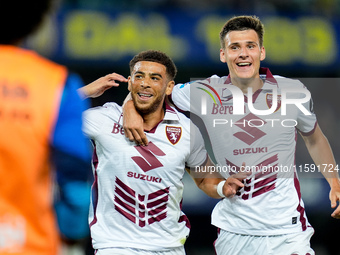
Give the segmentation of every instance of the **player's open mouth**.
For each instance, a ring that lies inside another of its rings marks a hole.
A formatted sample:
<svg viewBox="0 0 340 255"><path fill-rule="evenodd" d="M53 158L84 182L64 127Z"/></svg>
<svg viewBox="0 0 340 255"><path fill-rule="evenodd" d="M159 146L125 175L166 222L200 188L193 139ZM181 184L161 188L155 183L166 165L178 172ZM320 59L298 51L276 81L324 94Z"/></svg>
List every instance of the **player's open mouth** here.
<svg viewBox="0 0 340 255"><path fill-rule="evenodd" d="M137 93L140 99L142 100L146 100L150 99L153 95L148 93L144 93L138 92L140 93Z"/></svg>
<svg viewBox="0 0 340 255"><path fill-rule="evenodd" d="M243 62L235 64L240 67L247 67L252 65L252 63L248 62Z"/></svg>

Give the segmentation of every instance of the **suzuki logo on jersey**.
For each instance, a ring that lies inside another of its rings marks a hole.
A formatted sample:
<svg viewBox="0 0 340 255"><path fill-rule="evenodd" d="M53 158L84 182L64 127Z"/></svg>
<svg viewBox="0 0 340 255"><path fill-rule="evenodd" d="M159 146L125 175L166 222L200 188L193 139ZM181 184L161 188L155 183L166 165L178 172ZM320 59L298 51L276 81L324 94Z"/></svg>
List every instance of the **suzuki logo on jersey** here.
<svg viewBox="0 0 340 255"><path fill-rule="evenodd" d="M267 153L268 151L268 147L258 147L256 148L250 148L234 149L233 151L233 155L237 156L238 155L250 154Z"/></svg>
<svg viewBox="0 0 340 255"><path fill-rule="evenodd" d="M138 179L150 182L154 182L159 183L163 180L159 177L151 176L144 174L137 173L129 171L128 173L127 171L127 177L132 178Z"/></svg>
<svg viewBox="0 0 340 255"><path fill-rule="evenodd" d="M241 124L250 120L257 120L262 121L265 125L266 123L266 122L251 113L245 117L236 122L237 123L234 124L246 132L238 132L234 134L233 135L245 143L249 145L250 145L265 135L267 134L254 126Z"/></svg>
<svg viewBox="0 0 340 255"><path fill-rule="evenodd" d="M132 157L132 158L139 167L145 172L149 171L156 168L161 167L163 166L161 162L158 160L156 156L165 156L166 154L154 144L151 142L146 146L134 146L135 148L142 156L136 156Z"/></svg>
<svg viewBox="0 0 340 255"><path fill-rule="evenodd" d="M169 187L162 189L156 191L152 193L143 195L141 194L137 194L135 190L123 183L120 179L116 177L114 195L114 205L116 210L127 219L142 228L153 223L161 221L167 217L167 203L169 199Z"/></svg>
<svg viewBox="0 0 340 255"><path fill-rule="evenodd" d="M182 134L182 130L181 127L167 126L166 127L166 135L169 141L174 145L180 140Z"/></svg>

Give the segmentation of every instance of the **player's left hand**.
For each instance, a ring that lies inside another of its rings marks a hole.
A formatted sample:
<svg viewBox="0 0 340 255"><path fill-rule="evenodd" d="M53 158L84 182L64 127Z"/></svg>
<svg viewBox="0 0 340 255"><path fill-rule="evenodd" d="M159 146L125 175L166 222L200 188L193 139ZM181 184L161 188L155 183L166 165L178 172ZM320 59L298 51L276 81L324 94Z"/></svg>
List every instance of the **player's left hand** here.
<svg viewBox="0 0 340 255"><path fill-rule="evenodd" d="M228 177L223 187L223 191L224 195L228 198L232 198L240 189L244 187L244 185L243 181L247 178L252 174L251 172L246 170L246 166L245 162L243 162L239 172L235 174Z"/></svg>
<svg viewBox="0 0 340 255"><path fill-rule="evenodd" d="M332 208L336 208L331 215L333 218L340 219L340 180L338 180L337 185L333 185L331 188L329 196L331 202L331 206ZM339 201L339 206L338 204Z"/></svg>

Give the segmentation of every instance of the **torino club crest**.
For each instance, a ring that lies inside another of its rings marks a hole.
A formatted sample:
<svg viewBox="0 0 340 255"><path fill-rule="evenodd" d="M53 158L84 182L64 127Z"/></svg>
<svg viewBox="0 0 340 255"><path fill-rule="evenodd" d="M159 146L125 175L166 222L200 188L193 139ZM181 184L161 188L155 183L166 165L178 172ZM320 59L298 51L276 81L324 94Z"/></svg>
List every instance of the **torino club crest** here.
<svg viewBox="0 0 340 255"><path fill-rule="evenodd" d="M167 126L166 127L166 135L168 139L173 145L177 144L180 139L182 134L182 130L181 127Z"/></svg>
<svg viewBox="0 0 340 255"><path fill-rule="evenodd" d="M273 94L268 94L270 93L266 94L266 101L267 105L271 110L273 103ZM277 107L275 111L273 112L277 112L280 109L281 105L281 95L277 95Z"/></svg>

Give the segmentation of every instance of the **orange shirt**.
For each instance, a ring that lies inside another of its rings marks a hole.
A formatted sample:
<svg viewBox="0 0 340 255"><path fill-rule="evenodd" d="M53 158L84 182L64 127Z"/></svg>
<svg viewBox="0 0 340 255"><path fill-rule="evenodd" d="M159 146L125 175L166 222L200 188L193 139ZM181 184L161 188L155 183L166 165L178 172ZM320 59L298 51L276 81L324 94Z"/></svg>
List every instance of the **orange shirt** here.
<svg viewBox="0 0 340 255"><path fill-rule="evenodd" d="M53 210L52 178L49 160L49 146L50 140L58 113L60 99L67 74L66 68L43 58L34 52L11 46L0 46L0 254L23 254L27 255L56 254L59 244L59 238Z"/></svg>

